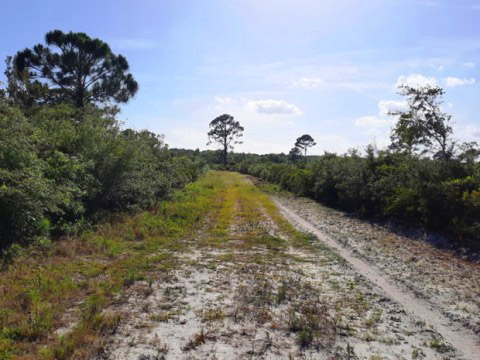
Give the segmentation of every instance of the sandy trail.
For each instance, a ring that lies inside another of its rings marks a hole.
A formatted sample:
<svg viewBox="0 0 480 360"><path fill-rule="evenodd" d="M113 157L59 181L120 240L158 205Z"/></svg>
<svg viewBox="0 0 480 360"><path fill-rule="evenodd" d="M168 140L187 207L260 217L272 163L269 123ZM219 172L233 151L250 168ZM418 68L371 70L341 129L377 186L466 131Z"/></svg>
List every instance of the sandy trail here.
<svg viewBox="0 0 480 360"><path fill-rule="evenodd" d="M479 349L473 337L451 324L435 303L417 298L386 271L369 265L377 262L352 256L355 252L344 249L341 240L338 245L327 228L317 229L325 217L306 217L302 203L289 198L285 205L273 203L269 197L239 175L230 175L224 181L229 182L218 201L221 206L205 219L191 237L179 239L177 250L171 254L173 265L150 280L138 281L121 294L106 311L119 316L121 320L115 332L102 339L102 351L92 358L97 360L222 359L359 359L363 360L384 359L473 359ZM340 219L335 221L350 235L354 233ZM387 242L388 238L379 231L378 236ZM218 231L217 224L223 224L223 231ZM289 222L297 226L301 232L294 229Z"/></svg>
<svg viewBox="0 0 480 360"><path fill-rule="evenodd" d="M362 275L383 290L387 296L404 307L405 311L415 316L430 325L448 341L465 359L476 360L479 358L480 350L480 345L477 338L474 334L458 324L453 323L438 310L426 301L417 298L412 294L403 290L395 284L373 266L353 255L351 251L340 245L340 243L329 237L319 230L311 223L298 216L294 211L278 201L275 201L277 206L282 212L285 217L303 229L314 234L321 241L336 251L346 260Z"/></svg>

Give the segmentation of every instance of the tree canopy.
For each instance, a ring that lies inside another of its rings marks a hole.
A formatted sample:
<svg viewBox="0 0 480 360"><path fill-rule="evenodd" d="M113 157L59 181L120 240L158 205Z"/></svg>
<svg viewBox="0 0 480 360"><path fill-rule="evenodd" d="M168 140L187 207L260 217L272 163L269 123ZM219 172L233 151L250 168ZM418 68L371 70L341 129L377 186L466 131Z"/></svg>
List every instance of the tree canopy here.
<svg viewBox="0 0 480 360"><path fill-rule="evenodd" d="M208 145L214 142L219 144L222 148L223 164L227 166L227 154L229 149L233 149L233 145L243 143L237 139L243 136L244 129L237 120L236 122L233 116L226 114L222 114L224 115L219 116L210 122L209 126L211 131L208 132L209 142L206 144Z"/></svg>
<svg viewBox="0 0 480 360"><path fill-rule="evenodd" d="M307 152L307 149L316 145L314 139L309 135L307 133L296 139L295 147L299 148L299 149L303 150L305 158L306 161Z"/></svg>
<svg viewBox="0 0 480 360"><path fill-rule="evenodd" d="M294 146L289 152L288 157L290 160L294 162L298 160L301 156L302 155L300 150L298 147Z"/></svg>
<svg viewBox="0 0 480 360"><path fill-rule="evenodd" d="M400 94L406 97L409 108L407 112L400 112L392 113L392 115L399 115L399 119L392 133L391 139L392 143L391 148L397 150L404 151L410 154L416 151L420 151L424 153L428 152L432 153L435 158L445 161L452 159L455 142L451 139L453 130L450 124L451 116L442 111L441 107L444 90L437 86L433 86L413 87L405 85L400 87Z"/></svg>
<svg viewBox="0 0 480 360"><path fill-rule="evenodd" d="M80 32L74 32L64 33L59 30L54 30L47 33L45 37L46 46L39 44L35 45L32 49L28 48L18 52L15 57L15 70L17 79L22 79L30 84L46 86L50 89L48 96L50 102L70 102L77 107L82 107L88 103L96 103L112 101L122 103L126 102L138 91L138 85L129 71L129 65L125 57L113 54L108 44L96 38L92 39L87 34Z"/></svg>

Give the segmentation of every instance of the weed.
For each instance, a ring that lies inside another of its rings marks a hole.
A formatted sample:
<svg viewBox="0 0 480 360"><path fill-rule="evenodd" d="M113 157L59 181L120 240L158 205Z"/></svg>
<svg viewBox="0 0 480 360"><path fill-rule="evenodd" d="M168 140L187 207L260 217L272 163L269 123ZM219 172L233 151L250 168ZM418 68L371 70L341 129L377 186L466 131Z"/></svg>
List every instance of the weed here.
<svg viewBox="0 0 480 360"><path fill-rule="evenodd" d="M437 351L437 352L442 353L446 353L452 351L452 349L450 345L446 344L443 340L439 338L437 338L430 340L429 345L429 346Z"/></svg>
<svg viewBox="0 0 480 360"><path fill-rule="evenodd" d="M161 322L167 322L176 318L180 313L179 311L164 311L154 314L151 315L150 318L152 321Z"/></svg>
<svg viewBox="0 0 480 360"><path fill-rule="evenodd" d="M421 349L414 347L412 351L412 360L416 360L425 357L425 355Z"/></svg>
<svg viewBox="0 0 480 360"><path fill-rule="evenodd" d="M201 316L202 320L202 321L206 322L219 321L223 321L225 317L225 314L222 309L208 309L203 312Z"/></svg>
<svg viewBox="0 0 480 360"><path fill-rule="evenodd" d="M206 343L207 340L215 340L214 336L204 331L203 327L199 333L194 334L193 336L187 343L183 348L184 351L189 351L193 350Z"/></svg>
<svg viewBox="0 0 480 360"><path fill-rule="evenodd" d="M381 322L382 314L382 310L378 308L376 308L366 320L365 323L366 326L370 328L377 325L377 324Z"/></svg>
<svg viewBox="0 0 480 360"><path fill-rule="evenodd" d="M336 335L336 329L334 321L329 317L326 311L326 307L316 301L300 304L293 304L288 311L287 322L288 330L297 334L297 341L301 347L307 347L312 346L317 347L328 348L332 346Z"/></svg>
<svg viewBox="0 0 480 360"><path fill-rule="evenodd" d="M281 285L278 287L276 297L276 303L279 304L285 301L287 297L287 286L285 281L282 281Z"/></svg>

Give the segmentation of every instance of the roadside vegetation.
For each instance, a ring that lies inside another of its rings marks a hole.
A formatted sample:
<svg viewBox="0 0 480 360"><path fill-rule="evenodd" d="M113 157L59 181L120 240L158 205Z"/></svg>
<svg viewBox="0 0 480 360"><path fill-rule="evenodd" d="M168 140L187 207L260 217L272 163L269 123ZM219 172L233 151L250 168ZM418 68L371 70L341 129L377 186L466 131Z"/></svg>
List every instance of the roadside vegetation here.
<svg viewBox="0 0 480 360"><path fill-rule="evenodd" d="M245 160L234 166L238 171L258 177L268 182L278 184L281 188L299 195L310 197L326 205L350 212L360 216L380 220L392 220L396 223L409 227L444 233L457 242L480 242L480 169L478 164L465 164L458 160L452 160L446 169L443 163L433 160L407 156L386 151L377 151L370 146L365 157L354 151L344 155L326 154L308 162L304 165L295 164L285 159L281 164L268 161L268 156Z"/></svg>
<svg viewBox="0 0 480 360"><path fill-rule="evenodd" d="M0 359L22 358L67 359L89 358L100 349L102 336L115 331L121 318L117 314L101 312L114 301L116 296L140 280L151 282L177 266L176 253L185 249L184 240L190 238L205 217L214 212L227 186L213 173L175 193L171 200L160 203L152 210L132 216L122 216L114 222L101 225L97 230L84 232L81 236L66 237L50 246L39 248L31 247L23 254L16 257L0 278Z"/></svg>
<svg viewBox="0 0 480 360"><path fill-rule="evenodd" d="M176 190L198 178L204 165L184 157L173 156L161 136L145 130L125 129L117 118L119 110L114 104L128 101L135 93L138 87L128 69L128 63L124 57L112 54L107 44L98 39L92 39L82 33L64 33L54 30L46 35L47 46L39 45L18 53L15 57L7 59L7 84L0 91L0 251L5 259L19 251L22 246L33 242L48 243L51 238L75 234L118 211L132 211L150 208Z"/></svg>

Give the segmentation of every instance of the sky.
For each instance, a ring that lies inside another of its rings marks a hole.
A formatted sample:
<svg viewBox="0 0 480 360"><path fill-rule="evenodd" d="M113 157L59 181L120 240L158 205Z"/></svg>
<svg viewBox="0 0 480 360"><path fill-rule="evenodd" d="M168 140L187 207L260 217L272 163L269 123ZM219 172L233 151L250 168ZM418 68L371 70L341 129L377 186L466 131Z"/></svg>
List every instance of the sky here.
<svg viewBox="0 0 480 360"><path fill-rule="evenodd" d="M389 111L405 109L405 104L395 88L402 83L439 85L445 89L443 109L453 117L455 137L461 141L480 141L480 0L294 0L85 0L81 1L49 0L1 0L0 59L43 41L45 33L54 29L86 33L108 43L114 53L126 56L132 74L139 84L139 91L127 104L121 105L120 117L126 127L149 130L164 135L170 147L215 149L207 144L208 123L220 114L229 113L245 127L243 144L236 146L236 151L260 153L287 152L293 147L296 137L309 133L317 142L311 154L321 154L325 151L342 153L351 148L363 148L372 142L380 149L388 145L390 130L396 119L385 114ZM0 73L6 68L1 61Z"/></svg>

